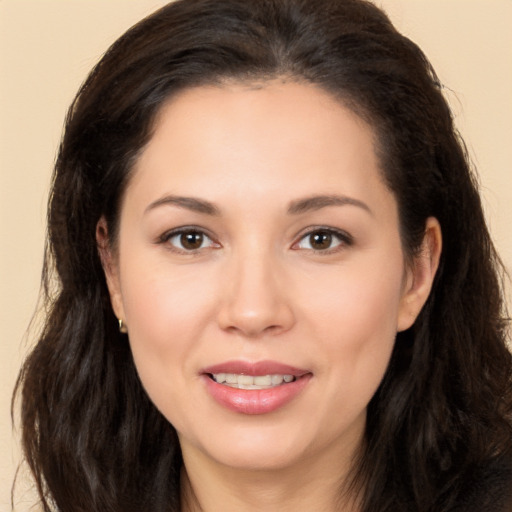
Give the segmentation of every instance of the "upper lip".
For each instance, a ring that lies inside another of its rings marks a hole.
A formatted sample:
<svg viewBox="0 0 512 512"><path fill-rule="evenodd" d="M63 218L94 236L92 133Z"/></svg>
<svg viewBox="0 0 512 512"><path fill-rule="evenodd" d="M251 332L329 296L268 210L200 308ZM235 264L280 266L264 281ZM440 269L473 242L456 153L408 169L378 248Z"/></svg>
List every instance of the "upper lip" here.
<svg viewBox="0 0 512 512"><path fill-rule="evenodd" d="M226 373L256 376L269 375L291 375L297 378L312 372L275 361L266 360L253 362L238 360L232 360L209 366L203 369L200 373L207 374L213 374Z"/></svg>

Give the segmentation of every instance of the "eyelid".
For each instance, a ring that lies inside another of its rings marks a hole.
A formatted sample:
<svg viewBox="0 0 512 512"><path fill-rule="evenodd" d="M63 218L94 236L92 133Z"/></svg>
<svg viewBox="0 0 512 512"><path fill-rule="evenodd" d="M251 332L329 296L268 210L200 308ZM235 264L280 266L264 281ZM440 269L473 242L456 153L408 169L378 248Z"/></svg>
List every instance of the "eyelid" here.
<svg viewBox="0 0 512 512"><path fill-rule="evenodd" d="M297 236L291 247L294 250L308 250L317 254L327 255L353 245L354 241L350 234L343 230L329 226L321 225L309 227ZM156 244L167 244L170 251L178 253L192 255L204 250L214 248L220 248L221 245L210 232L206 229L196 225L186 225L177 227L164 232L155 241ZM172 238L189 232L195 232L203 235L211 241L210 247L201 248L194 250L189 250L181 249L169 243ZM297 246L306 238L317 232L322 232L327 233L338 239L340 243L331 248L321 250L317 249L303 249Z"/></svg>
<svg viewBox="0 0 512 512"><path fill-rule="evenodd" d="M217 248L221 247L221 244L215 240L214 236L206 229L195 225L189 225L185 226L182 226L168 230L161 234L157 239L155 243L158 244L167 244L169 250L181 254L185 254L192 255L209 248ZM194 250L189 250L181 249L169 243L172 238L190 232L198 233L206 237L212 242L211 246Z"/></svg>
<svg viewBox="0 0 512 512"><path fill-rule="evenodd" d="M292 244L291 248L295 250L308 250L321 255L327 255L353 245L354 241L353 237L347 232L338 228L331 227L329 226L319 225L309 227L299 235L296 237L296 241ZM322 250L314 249L302 249L297 246L307 237L318 232L323 232L332 235L341 242L332 248Z"/></svg>

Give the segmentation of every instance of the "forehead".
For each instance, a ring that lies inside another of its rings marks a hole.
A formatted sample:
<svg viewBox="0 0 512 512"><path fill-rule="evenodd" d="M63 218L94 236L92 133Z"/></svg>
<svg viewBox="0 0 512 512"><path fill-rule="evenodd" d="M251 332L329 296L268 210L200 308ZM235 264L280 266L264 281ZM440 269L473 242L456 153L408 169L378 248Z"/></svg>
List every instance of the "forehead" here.
<svg viewBox="0 0 512 512"><path fill-rule="evenodd" d="M154 131L164 135L166 130L179 123L181 134L191 127L198 135L202 125L193 125L198 121L207 121L209 126L203 126L208 132L215 122L218 129L231 127L242 135L253 135L255 142L264 141L266 135L279 134L279 140L291 140L285 136L305 136L304 128L309 132L313 143L315 135L334 129L343 137L342 125L350 123L350 129L359 133L365 132L369 140L374 138L373 128L342 101L323 89L313 84L275 79L267 82L250 83L227 81L223 85L201 86L185 89L172 96L161 108L156 119Z"/></svg>
<svg viewBox="0 0 512 512"><path fill-rule="evenodd" d="M380 167L375 150L375 135L372 128L343 104L318 87L300 83L278 81L258 85L230 84L220 87L198 87L180 92L163 106L156 120L152 137L135 166L135 183L151 171L182 181L206 180L215 174L218 179L237 179L255 173L269 184L286 169L294 171L290 187L300 179L317 182L323 178L328 183L350 168L362 178L377 170L380 177ZM320 175L320 170L340 170L337 176Z"/></svg>

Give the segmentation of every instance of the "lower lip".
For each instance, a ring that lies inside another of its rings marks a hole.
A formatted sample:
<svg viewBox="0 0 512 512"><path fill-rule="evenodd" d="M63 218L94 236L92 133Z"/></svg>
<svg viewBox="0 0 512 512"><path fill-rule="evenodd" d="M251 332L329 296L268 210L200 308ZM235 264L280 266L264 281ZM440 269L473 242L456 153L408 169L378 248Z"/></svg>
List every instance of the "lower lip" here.
<svg viewBox="0 0 512 512"><path fill-rule="evenodd" d="M284 406L291 401L303 390L310 380L312 374L307 374L290 383L284 384L272 388L259 390L247 390L235 388L220 384L215 381L207 375L204 375L207 389L211 396L220 404L230 410L239 413L250 415L254 415L270 413Z"/></svg>

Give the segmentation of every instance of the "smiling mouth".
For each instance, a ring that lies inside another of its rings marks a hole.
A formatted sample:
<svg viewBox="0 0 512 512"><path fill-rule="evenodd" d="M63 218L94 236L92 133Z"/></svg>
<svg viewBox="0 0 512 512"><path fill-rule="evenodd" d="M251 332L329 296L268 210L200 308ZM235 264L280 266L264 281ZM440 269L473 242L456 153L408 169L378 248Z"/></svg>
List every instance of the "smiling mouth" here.
<svg viewBox="0 0 512 512"><path fill-rule="evenodd" d="M211 379L219 384L238 389L251 390L260 390L269 389L288 384L297 380L297 377L287 374L276 374L260 375L254 376L245 374L223 373L216 373L214 374L208 374Z"/></svg>
<svg viewBox="0 0 512 512"><path fill-rule="evenodd" d="M247 415L255 415L271 413L283 407L300 395L311 380L313 376L311 371L269 360L250 362L238 360L232 360L217 364L203 369L201 373L204 379L207 391L214 400L222 406L235 413Z"/></svg>

